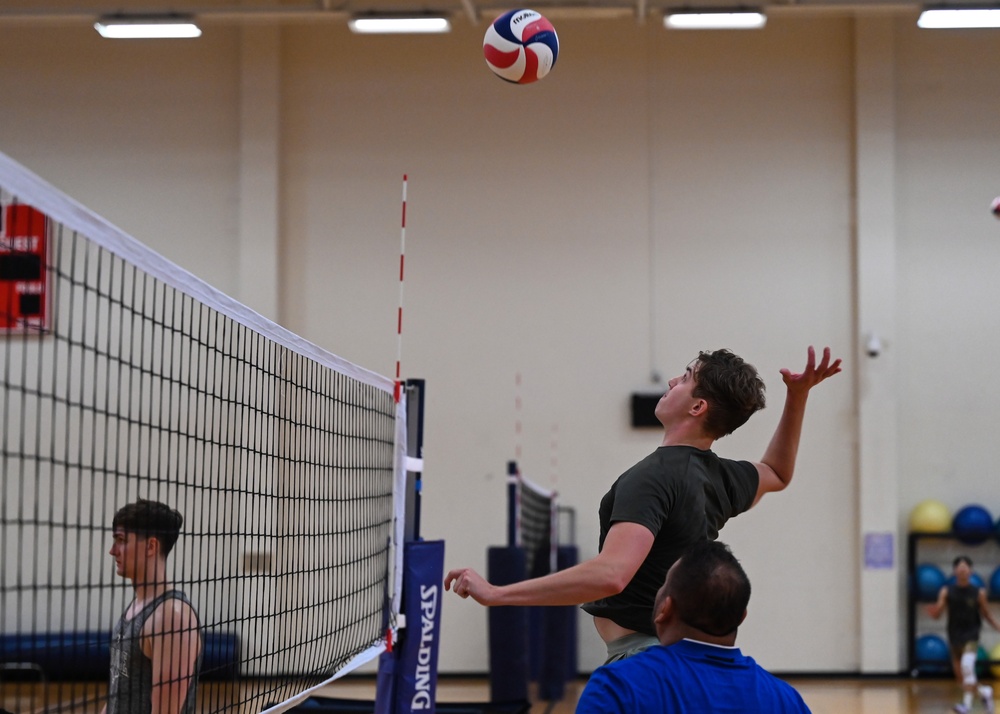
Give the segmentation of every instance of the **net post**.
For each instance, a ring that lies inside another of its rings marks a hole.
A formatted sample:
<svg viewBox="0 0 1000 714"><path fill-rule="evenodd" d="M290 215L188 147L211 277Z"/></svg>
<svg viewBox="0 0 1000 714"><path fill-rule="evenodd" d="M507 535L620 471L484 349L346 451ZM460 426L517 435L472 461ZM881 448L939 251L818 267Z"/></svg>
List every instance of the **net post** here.
<svg viewBox="0 0 1000 714"><path fill-rule="evenodd" d="M526 702L528 698L528 682L530 673L529 638L529 608L521 606L487 608L488 628L490 702ZM488 580L495 585L505 585L523 581L526 577L526 563L524 550L514 546L504 547L490 547L487 551L487 570Z"/></svg>
<svg viewBox="0 0 1000 714"><path fill-rule="evenodd" d="M405 525L405 541L420 540L420 522L422 482L422 461L425 383L424 379L408 379L405 383L407 402L407 454L414 457L407 462L420 467L415 469L407 468L406 508Z"/></svg>
<svg viewBox="0 0 1000 714"><path fill-rule="evenodd" d="M518 545L517 540L517 486L518 466L516 461L510 460L507 464L508 483L507 487L508 499L507 542L508 547L514 547Z"/></svg>
<svg viewBox="0 0 1000 714"><path fill-rule="evenodd" d="M375 708L376 714L405 714L416 711L434 711L436 704L437 662L439 649L442 585L444 573L444 541L425 541L420 535L421 485L423 467L422 452L425 384L424 380L412 379L405 381L407 438L406 497L404 536L403 594L401 612L407 625L399 632L393 651L382 653L379 664Z"/></svg>

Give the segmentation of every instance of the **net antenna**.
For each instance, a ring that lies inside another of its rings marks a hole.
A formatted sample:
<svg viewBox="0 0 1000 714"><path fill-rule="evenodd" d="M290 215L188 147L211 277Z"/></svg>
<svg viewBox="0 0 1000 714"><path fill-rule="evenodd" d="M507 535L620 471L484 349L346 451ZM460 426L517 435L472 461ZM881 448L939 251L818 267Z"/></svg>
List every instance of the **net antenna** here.
<svg viewBox="0 0 1000 714"><path fill-rule="evenodd" d="M28 707L37 712L72 708L98 714L108 678L110 634L133 596L132 581L117 575L108 553L115 510L141 498L164 502L184 516L180 536L167 560L168 580L188 597L198 614L202 661L198 685L199 711L281 712L386 650L386 626L394 632L400 614L407 451L406 396L392 379L359 367L286 330L163 258L0 153L0 212L26 205L46 218L45 320L0 335L0 645L0 664L35 663L50 683ZM60 678L92 681L72 704L57 690ZM25 293L23 276L0 277L0 291L8 297ZM4 232L0 255L18 251L18 236Z"/></svg>
<svg viewBox="0 0 1000 714"><path fill-rule="evenodd" d="M399 267L399 295L397 321L397 356L395 368L395 396L398 402L402 388L401 372L402 350L403 308L404 286L405 246L407 197L407 174L403 174L402 186L400 254Z"/></svg>

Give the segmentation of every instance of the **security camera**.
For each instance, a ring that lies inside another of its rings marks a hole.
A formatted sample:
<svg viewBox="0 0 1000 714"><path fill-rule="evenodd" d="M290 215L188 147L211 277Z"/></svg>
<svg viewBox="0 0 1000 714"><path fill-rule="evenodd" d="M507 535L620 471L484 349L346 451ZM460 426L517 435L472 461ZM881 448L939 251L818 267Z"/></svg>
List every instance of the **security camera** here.
<svg viewBox="0 0 1000 714"><path fill-rule="evenodd" d="M880 339L877 334L872 333L869 337L865 347L867 355L871 358L876 358L881 354L883 347Z"/></svg>

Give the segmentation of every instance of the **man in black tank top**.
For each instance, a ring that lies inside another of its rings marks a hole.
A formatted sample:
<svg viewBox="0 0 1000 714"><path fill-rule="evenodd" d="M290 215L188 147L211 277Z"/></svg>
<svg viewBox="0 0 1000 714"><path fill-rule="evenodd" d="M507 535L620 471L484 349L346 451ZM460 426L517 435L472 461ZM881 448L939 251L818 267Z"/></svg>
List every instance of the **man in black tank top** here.
<svg viewBox="0 0 1000 714"><path fill-rule="evenodd" d="M939 592L937 601L928 607L928 612L935 620L947 609L947 629L954 673L963 693L963 700L952 708L960 714L967 714L971 709L976 693L982 698L986 712L994 712L993 691L991 685L979 685L976 674L976 666L982 617L1000 632L1000 625L988 609L986 591L971 582L972 560L962 554L953 561L954 576Z"/></svg>
<svg viewBox="0 0 1000 714"><path fill-rule="evenodd" d="M599 511L600 528L599 555L570 568L545 576L503 586L493 586L471 568L453 569L445 577L445 587L485 605L584 605L608 649L608 662L631 655L657 643L652 620L655 595L671 565L694 543L715 539L726 520L748 510L766 493L783 490L792 479L808 394L814 386L841 371L841 359L832 360L828 347L818 364L814 348L809 347L806 368L802 373L780 370L787 394L780 421L760 462L723 460L710 450L715 440L736 430L764 405L764 383L754 367L726 349L700 353L682 374L670 380L654 411L665 431L660 448L621 475L602 500Z"/></svg>
<svg viewBox="0 0 1000 714"><path fill-rule="evenodd" d="M101 714L195 714L197 678L201 662L201 643L197 613L185 594L171 587L166 578L166 558L178 538L183 520L178 512L162 503L140 500L120 509L115 515L113 523L113 544L109 553L115 560L118 574L132 581L135 597L113 629L111 645L111 669L107 705Z"/></svg>

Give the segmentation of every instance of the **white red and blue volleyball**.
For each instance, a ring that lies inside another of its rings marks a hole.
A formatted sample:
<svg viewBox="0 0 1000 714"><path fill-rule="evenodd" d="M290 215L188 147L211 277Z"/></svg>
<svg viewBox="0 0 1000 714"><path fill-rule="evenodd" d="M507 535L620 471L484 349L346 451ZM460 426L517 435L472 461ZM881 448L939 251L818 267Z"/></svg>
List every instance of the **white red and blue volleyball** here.
<svg viewBox="0 0 1000 714"><path fill-rule="evenodd" d="M555 65L558 55L559 46L557 34L552 24L538 12L528 9L516 9L501 15L488 28L484 38L483 50L487 65L500 78L512 83L525 84L534 82L545 77Z"/></svg>

